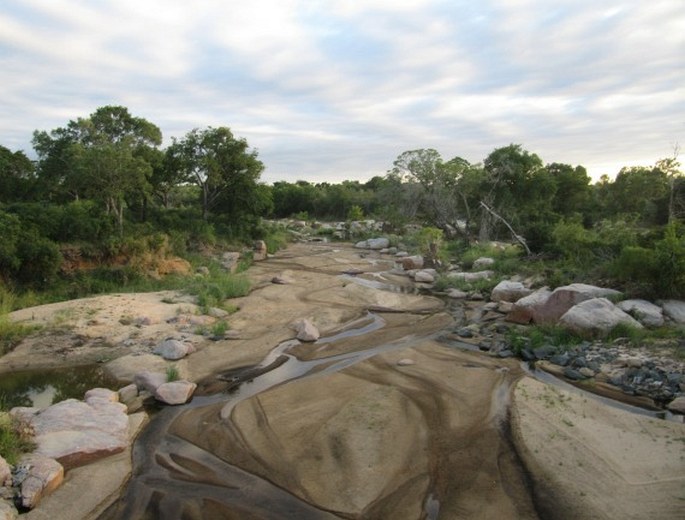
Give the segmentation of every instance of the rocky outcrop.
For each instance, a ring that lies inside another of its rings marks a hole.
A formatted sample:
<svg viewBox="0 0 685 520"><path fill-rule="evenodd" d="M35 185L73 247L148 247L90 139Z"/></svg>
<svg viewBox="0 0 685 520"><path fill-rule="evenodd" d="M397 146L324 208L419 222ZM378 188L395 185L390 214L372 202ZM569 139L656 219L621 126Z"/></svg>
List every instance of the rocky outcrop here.
<svg viewBox="0 0 685 520"><path fill-rule="evenodd" d="M4 500L0 499L0 520L16 520L18 517L18 511L11 503Z"/></svg>
<svg viewBox="0 0 685 520"><path fill-rule="evenodd" d="M641 324L605 298L594 298L582 302L572 307L560 318L558 323L581 337L605 337L611 331L620 324L626 325L637 328L643 328Z"/></svg>
<svg viewBox="0 0 685 520"><path fill-rule="evenodd" d="M546 286L516 301L513 306L506 319L514 323L527 324L535 321L539 309L543 308L550 297L552 293Z"/></svg>
<svg viewBox="0 0 685 520"><path fill-rule="evenodd" d="M580 283L575 283L569 285L556 288L545 301L529 307L532 313L533 321L538 324L554 324L573 306L583 301L595 298L604 298L620 296L621 292L611 289L603 288Z"/></svg>
<svg viewBox="0 0 685 520"><path fill-rule="evenodd" d="M426 269L422 270L414 272L414 278L415 282L424 283L432 283L435 281L436 271L433 269Z"/></svg>
<svg viewBox="0 0 685 520"><path fill-rule="evenodd" d="M668 409L672 412L681 414L685 414L685 396L680 396L671 401L668 405Z"/></svg>

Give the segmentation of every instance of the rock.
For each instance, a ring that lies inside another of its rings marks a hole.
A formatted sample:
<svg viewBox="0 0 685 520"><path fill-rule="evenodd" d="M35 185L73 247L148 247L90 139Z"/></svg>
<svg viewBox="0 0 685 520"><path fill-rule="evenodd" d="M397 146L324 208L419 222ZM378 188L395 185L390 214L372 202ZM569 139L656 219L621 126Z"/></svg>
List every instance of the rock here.
<svg viewBox="0 0 685 520"><path fill-rule="evenodd" d="M513 306L514 304L512 302L500 301L497 310L502 313L507 314L513 310Z"/></svg>
<svg viewBox="0 0 685 520"><path fill-rule="evenodd" d="M685 324L685 301L675 300L667 300L662 302L662 306L664 314L677 324Z"/></svg>
<svg viewBox="0 0 685 520"><path fill-rule="evenodd" d="M64 481L64 468L60 463L51 458L36 454L29 454L22 457L19 464L29 467L28 474L21 484L21 501L24 508L32 509L36 507L42 498L56 489Z"/></svg>
<svg viewBox="0 0 685 520"><path fill-rule="evenodd" d="M286 285L292 283L292 280L281 275L282 276L275 276L271 279L271 283L281 285Z"/></svg>
<svg viewBox="0 0 685 520"><path fill-rule="evenodd" d="M312 342L318 340L320 336L319 330L307 319L299 320L295 325L295 329L297 332L296 336L298 340L306 342Z"/></svg>
<svg viewBox="0 0 685 520"><path fill-rule="evenodd" d="M57 460L67 469L83 465L98 459L124 450L128 445L128 419L126 406L122 403L106 402L96 399L86 403L71 398L51 406L33 416L29 421L35 432L36 453Z"/></svg>
<svg viewBox="0 0 685 520"><path fill-rule="evenodd" d="M204 266L200 266L196 269L196 273L201 275L204 276L208 276L210 275L210 271L208 267Z"/></svg>
<svg viewBox="0 0 685 520"><path fill-rule="evenodd" d="M457 289L452 288L447 291L447 296L454 299L465 299L468 295L469 294L465 292Z"/></svg>
<svg viewBox="0 0 685 520"><path fill-rule="evenodd" d="M463 327L464 328L459 328L456 332L457 336L458 336L462 338L472 338L474 335L473 331L469 328Z"/></svg>
<svg viewBox="0 0 685 520"><path fill-rule="evenodd" d="M564 354L559 354L551 356L549 359L550 362L559 366L565 366L569 364L570 358L568 354L566 353L562 353Z"/></svg>
<svg viewBox="0 0 685 520"><path fill-rule="evenodd" d="M489 267L493 265L494 265L495 261L493 258L487 257L481 257L479 258L473 262L472 267L473 270L483 270L483 268Z"/></svg>
<svg viewBox="0 0 685 520"><path fill-rule="evenodd" d="M119 401L127 405L133 402L138 396L138 389L136 385L132 383L118 390Z"/></svg>
<svg viewBox="0 0 685 520"><path fill-rule="evenodd" d="M583 337L593 337L595 336L604 337L619 324L623 324L638 328L643 328L641 324L626 313L621 310L605 298L592 298L594 299L585 300L569 309L559 320L559 324L564 327Z"/></svg>
<svg viewBox="0 0 685 520"><path fill-rule="evenodd" d="M663 311L660 307L645 300L637 299L631 299L619 302L617 305L620 309L629 314L636 319L646 327L654 328L662 326L664 323Z"/></svg>
<svg viewBox="0 0 685 520"><path fill-rule="evenodd" d="M569 367L566 367L563 371L563 375L569 379L574 380L582 380L587 378L580 372L576 370Z"/></svg>
<svg viewBox="0 0 685 520"><path fill-rule="evenodd" d="M268 256L268 252L266 243L262 240L256 240L253 245L253 261L261 261L266 260Z"/></svg>
<svg viewBox="0 0 685 520"><path fill-rule="evenodd" d="M12 476L11 467L4 458L0 454L0 487L11 485Z"/></svg>
<svg viewBox="0 0 685 520"><path fill-rule="evenodd" d="M222 267L231 273L233 273L237 270L240 257L240 253L236 252L224 252L221 257L221 263ZM209 274L209 270L207 270L207 274Z"/></svg>
<svg viewBox="0 0 685 520"><path fill-rule="evenodd" d="M18 517L18 512L16 508L10 503L4 500L0 500L0 520L16 520Z"/></svg>
<svg viewBox="0 0 685 520"><path fill-rule="evenodd" d="M207 315L212 317L214 318L221 319L225 318L229 316L229 312L223 309L215 307L210 307L207 312ZM194 352L194 347L193 350Z"/></svg>
<svg viewBox="0 0 685 520"><path fill-rule="evenodd" d="M671 412L682 414L685 414L685 395L677 397L668 404L667 407Z"/></svg>
<svg viewBox="0 0 685 520"><path fill-rule="evenodd" d="M188 381L175 381L164 383L157 387L154 393L156 399L170 405L184 404L191 398L197 386L196 384Z"/></svg>
<svg viewBox="0 0 685 520"><path fill-rule="evenodd" d="M578 369L578 372L583 376L587 378L589 378L594 377L595 373L593 370L587 367L582 367Z"/></svg>
<svg viewBox="0 0 685 520"><path fill-rule="evenodd" d="M168 275L172 274L187 275L192 272L192 266L187 260L176 257L175 258L171 258L160 260L156 270L159 275Z"/></svg>
<svg viewBox="0 0 685 520"><path fill-rule="evenodd" d="M404 270L420 269L424 267L424 260L422 256L418 255L410 256L403 257L399 260Z"/></svg>
<svg viewBox="0 0 685 520"><path fill-rule="evenodd" d="M494 272L489 270L473 272L453 272L448 274L447 277L457 279L463 280L467 282L471 282L485 279L489 279L494 276Z"/></svg>
<svg viewBox="0 0 685 520"><path fill-rule="evenodd" d="M553 291L544 304L533 308L533 321L538 324L555 324L570 308L579 303L591 299L604 298L612 296L620 296L620 292L612 289L602 288L590 285L577 283L566 286L559 287Z"/></svg>
<svg viewBox="0 0 685 520"><path fill-rule="evenodd" d="M506 318L509 321L523 324L527 324L534 320L534 318L538 309L544 306L552 293L548 288L544 287L516 301L513 305L511 310Z"/></svg>
<svg viewBox="0 0 685 520"><path fill-rule="evenodd" d="M154 354L160 355L167 360L178 360L195 351L193 346L174 339L167 339L155 347L153 351Z"/></svg>
<svg viewBox="0 0 685 520"><path fill-rule="evenodd" d="M87 391L84 397L84 401L89 404L94 404L100 402L108 403L106 402L114 403L119 402L119 394L115 391L110 390L105 388L95 388Z"/></svg>
<svg viewBox="0 0 685 520"><path fill-rule="evenodd" d="M412 359L408 358L404 358L397 361L397 365L400 366L410 366L415 364L415 361Z"/></svg>
<svg viewBox="0 0 685 520"><path fill-rule="evenodd" d="M421 283L433 283L435 279L433 274L428 270L420 270L415 273L414 278L415 281Z"/></svg>
<svg viewBox="0 0 685 520"><path fill-rule="evenodd" d="M380 237L382 238L373 238L366 240L361 241L356 243L354 247L362 249L381 250L388 248L390 243L388 239Z"/></svg>
<svg viewBox="0 0 685 520"><path fill-rule="evenodd" d="M533 291L527 288L520 282L509 281L505 280L500 282L498 285L494 287L491 293L491 300L497 302L501 301L508 302L515 302L526 296L530 295Z"/></svg>
<svg viewBox="0 0 685 520"><path fill-rule="evenodd" d="M165 373L148 371L146 370L135 375L134 382L136 386L139 390L146 390L151 393L154 393L159 386L167 382L167 377Z"/></svg>
<svg viewBox="0 0 685 520"><path fill-rule="evenodd" d="M105 364L104 368L107 373L119 381L126 383L134 382L135 375L143 371L158 372L165 373L168 363L162 357L149 353L140 355L132 354L120 357ZM185 369L185 361L181 361L176 364L182 377Z"/></svg>

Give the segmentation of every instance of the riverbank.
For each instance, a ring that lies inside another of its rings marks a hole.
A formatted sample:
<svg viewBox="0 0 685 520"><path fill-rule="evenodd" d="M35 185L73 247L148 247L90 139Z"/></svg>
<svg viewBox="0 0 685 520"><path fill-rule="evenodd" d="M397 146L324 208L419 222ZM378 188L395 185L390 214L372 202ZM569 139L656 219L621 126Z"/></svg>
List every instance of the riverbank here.
<svg viewBox="0 0 685 520"><path fill-rule="evenodd" d="M143 359L157 342L171 335L192 343L197 351L182 361L185 376L194 381L210 381L220 373L259 363L275 346L294 337L293 322L306 317L334 341L298 345L292 351L300 361L320 363L310 377L275 386L233 404L227 421L220 418L226 401L202 407L191 405L165 427L150 425L164 435L168 432L194 448L178 448L171 480L157 492L171 494L184 479L193 481L199 489L221 484L212 480L217 473L239 470L274 484L321 517L387 518L400 512L412 512L407 518L615 518L617 514L634 519L648 507L663 519L683 502L685 427L614 410L587 397L577 398L526 377L516 361L446 347L433 339L454 322L440 300L403 291L392 292L375 289L341 273L368 273L368 279L393 267L392 259L339 244L297 244L246 271L255 288L249 296L231 301L240 309L227 319L234 339L211 341L191 323L197 309L187 297L177 293L113 295L23 310L12 318L48 324L46 329L0 360L0 373L32 366L76 365L94 359ZM41 514L48 514L52 500L77 501L72 486L63 486L41 504ZM368 323L369 309L382 318L382 326L360 335L353 332ZM369 351L376 355L350 361L348 366L326 372L345 356ZM216 512L249 511L244 502L214 505ZM191 515L198 497L180 496L180 509ZM55 325L63 332L60 343L50 331Z"/></svg>

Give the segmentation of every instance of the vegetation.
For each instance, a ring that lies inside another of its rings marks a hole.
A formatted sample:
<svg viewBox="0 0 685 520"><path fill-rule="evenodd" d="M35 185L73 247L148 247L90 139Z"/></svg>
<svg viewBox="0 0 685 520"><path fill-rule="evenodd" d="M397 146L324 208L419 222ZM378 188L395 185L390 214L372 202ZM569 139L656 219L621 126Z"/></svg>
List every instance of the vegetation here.
<svg viewBox="0 0 685 520"><path fill-rule="evenodd" d="M6 412L7 407L2 395L0 395L0 456L6 460L11 465L16 465L21 454L31 452L35 447L33 440L33 432L31 428L21 420L12 417Z"/></svg>
<svg viewBox="0 0 685 520"><path fill-rule="evenodd" d="M176 381L180 379L180 375L178 369L175 365L169 365L166 370L166 381L168 382L172 382Z"/></svg>

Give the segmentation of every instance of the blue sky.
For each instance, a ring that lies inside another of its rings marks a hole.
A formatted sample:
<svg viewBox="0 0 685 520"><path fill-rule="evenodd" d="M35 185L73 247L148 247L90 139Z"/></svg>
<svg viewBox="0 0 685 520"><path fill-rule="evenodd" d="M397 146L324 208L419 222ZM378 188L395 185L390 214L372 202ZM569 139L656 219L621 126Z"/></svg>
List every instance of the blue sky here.
<svg viewBox="0 0 685 520"><path fill-rule="evenodd" d="M616 174L622 165L647 165L672 154L675 144L685 145L685 2L681 0L210 0L4 0L0 6L0 145L30 153L32 131L53 129L108 104L121 105L161 127L167 145L172 136L181 137L192 128L225 125L256 149L266 166L264 181L307 179L313 182L368 178L384 174L403 150L435 147L446 160L457 155L479 163L495 148L517 142L546 161L585 165L593 177Z"/></svg>

